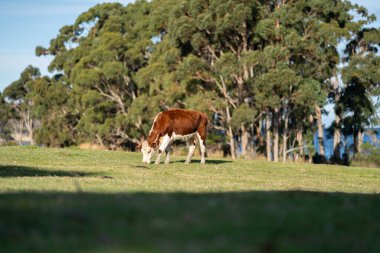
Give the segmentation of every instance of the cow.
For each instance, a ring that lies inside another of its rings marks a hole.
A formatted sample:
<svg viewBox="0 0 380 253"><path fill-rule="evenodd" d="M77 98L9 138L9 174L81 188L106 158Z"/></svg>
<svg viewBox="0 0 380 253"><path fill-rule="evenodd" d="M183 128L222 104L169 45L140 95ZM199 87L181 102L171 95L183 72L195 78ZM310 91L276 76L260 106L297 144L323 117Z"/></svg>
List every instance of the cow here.
<svg viewBox="0 0 380 253"><path fill-rule="evenodd" d="M197 139L199 144L201 153L201 164L205 164L205 155L206 149L205 144L206 140L208 119L206 114L198 111L181 109L172 109L158 113L154 120L150 131L147 140L145 141L138 147L143 154L143 163L150 163L153 153L158 149L158 155L155 161L156 164L160 164L162 153L165 152L166 156L165 164L170 163L170 152L169 145L173 140L182 139L189 141L189 152L185 164L191 163L190 162L196 147Z"/></svg>

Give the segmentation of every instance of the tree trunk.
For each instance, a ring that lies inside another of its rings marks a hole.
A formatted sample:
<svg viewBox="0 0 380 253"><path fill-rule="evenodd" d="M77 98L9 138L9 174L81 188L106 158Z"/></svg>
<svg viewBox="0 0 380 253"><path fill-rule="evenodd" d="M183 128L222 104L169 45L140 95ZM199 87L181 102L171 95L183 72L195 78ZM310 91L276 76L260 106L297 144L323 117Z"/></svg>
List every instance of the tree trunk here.
<svg viewBox="0 0 380 253"><path fill-rule="evenodd" d="M340 99L339 85L339 81L336 75L335 76L333 82L332 80L334 92L335 106L335 112L334 129L333 148L333 154L335 158L336 159L340 159L341 156L340 151L341 134L339 124L340 126L341 114L340 110L337 105Z"/></svg>
<svg viewBox="0 0 380 253"><path fill-rule="evenodd" d="M322 115L321 108L319 105L315 105L316 115L317 120L318 136L319 156L320 155L324 157L325 155L324 145L323 132Z"/></svg>
<svg viewBox="0 0 380 253"><path fill-rule="evenodd" d="M260 146L261 145L257 143L257 139L259 138L255 133L255 126L256 125L252 124L249 132L248 145L248 149L250 149L250 155L251 153L252 157L256 157L257 155L256 151L258 146ZM255 137L256 135L256 139Z"/></svg>
<svg viewBox="0 0 380 253"><path fill-rule="evenodd" d="M264 146L264 139L261 131L263 122L261 115L260 118L258 126L257 124L256 130L256 134L258 142L258 144L260 148Z"/></svg>
<svg viewBox="0 0 380 253"><path fill-rule="evenodd" d="M23 137L23 120L21 119L20 118L18 127L19 133L19 144L22 145Z"/></svg>
<svg viewBox="0 0 380 253"><path fill-rule="evenodd" d="M334 126L334 130L333 147L334 157L337 159L339 159L341 156L340 150L341 134L339 126L340 122L340 116L336 114L335 117Z"/></svg>
<svg viewBox="0 0 380 253"><path fill-rule="evenodd" d="M360 130L359 129L358 136L358 145L357 150L360 156L361 153L362 155L362 147L364 136L364 132Z"/></svg>
<svg viewBox="0 0 380 253"><path fill-rule="evenodd" d="M97 134L95 135L98 141L98 143L102 146L100 147L104 147L104 144L101 137Z"/></svg>
<svg viewBox="0 0 380 253"><path fill-rule="evenodd" d="M296 130L296 140L298 144L299 150L299 156L297 156L296 163L299 157L303 160L304 160L304 151L303 134L303 129L301 128Z"/></svg>
<svg viewBox="0 0 380 253"><path fill-rule="evenodd" d="M300 130L297 130L296 138L298 143L298 145L300 149L300 151L299 152L301 157L305 156L304 155L303 142L303 138L302 129L298 129Z"/></svg>
<svg viewBox="0 0 380 253"><path fill-rule="evenodd" d="M9 123L12 138L16 140L14 141L17 141L20 146L22 141L22 136L20 134L22 131L22 121L17 119L16 119L13 118L8 120L8 125Z"/></svg>
<svg viewBox="0 0 380 253"><path fill-rule="evenodd" d="M245 157L246 157L248 152L247 148L248 150L249 139L249 135L247 130L245 126L243 124L241 127L242 134L241 138L242 148L242 156Z"/></svg>
<svg viewBox="0 0 380 253"><path fill-rule="evenodd" d="M267 161L272 161L271 146L271 142L272 140L270 128L271 128L270 116L269 115L269 111L268 109L266 116L266 151Z"/></svg>
<svg viewBox="0 0 380 253"><path fill-rule="evenodd" d="M287 159L287 149L288 133L288 127L289 115L288 110L285 115L284 124L283 141L283 163L285 163Z"/></svg>
<svg viewBox="0 0 380 253"><path fill-rule="evenodd" d="M232 159L236 159L236 154L235 143L232 129L231 124L231 116L228 104L228 102L226 102L226 111L227 121L228 129L228 133L230 148Z"/></svg>
<svg viewBox="0 0 380 253"><path fill-rule="evenodd" d="M230 147L231 155L232 159L236 159L236 154L235 143L233 135L232 127L229 124L228 129L228 134Z"/></svg>
<svg viewBox="0 0 380 253"><path fill-rule="evenodd" d="M274 142L273 149L274 161L277 162L278 162L279 158L279 109L277 108L276 107L273 116L273 128Z"/></svg>
<svg viewBox="0 0 380 253"><path fill-rule="evenodd" d="M36 143L34 139L34 135L32 130L31 132L29 132L30 145L34 146Z"/></svg>
<svg viewBox="0 0 380 253"><path fill-rule="evenodd" d="M28 136L30 140L30 145L35 145L35 142L33 138L34 138L33 134L34 128L34 121L31 117L30 115L30 111L28 110L23 114L24 116L24 122L25 128L28 133Z"/></svg>

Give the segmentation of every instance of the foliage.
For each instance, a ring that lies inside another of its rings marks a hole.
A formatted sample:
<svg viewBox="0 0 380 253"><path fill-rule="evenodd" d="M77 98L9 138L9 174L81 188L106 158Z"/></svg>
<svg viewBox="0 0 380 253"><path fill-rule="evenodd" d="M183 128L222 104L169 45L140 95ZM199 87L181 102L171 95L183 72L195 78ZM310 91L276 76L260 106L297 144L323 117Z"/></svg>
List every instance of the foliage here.
<svg viewBox="0 0 380 253"><path fill-rule="evenodd" d="M362 149L363 147L363 153L359 155L352 160L352 165L359 166L371 167L375 167L380 168L380 148L377 148L372 145L368 143L364 143Z"/></svg>
<svg viewBox="0 0 380 253"><path fill-rule="evenodd" d="M0 94L0 139L3 139L8 140L11 138L10 135L11 134L7 120L11 117L11 110L10 106L4 99L1 93Z"/></svg>
<svg viewBox="0 0 380 253"><path fill-rule="evenodd" d="M158 112L173 107L194 109L206 112L210 119L210 132L227 136L222 141L228 143L234 158L240 141L245 143L241 153L267 150L267 159L278 160L279 150L283 151L284 161L288 150L298 145L300 154L312 149L313 132L322 128L322 117L321 108L329 101L334 102L341 121L334 123L334 129L344 134L359 136L364 128L376 122L376 105L372 97L380 95L379 57L377 53L380 38L378 29L367 27L376 18L364 8L344 0L302 1L215 0L205 1L193 0L189 1L155 0L151 1L140 1L124 6L118 3L98 4L78 16L74 23L63 26L47 47L37 46L35 51L38 56L49 55L53 57L48 69L53 73L53 77L41 77L39 70L31 66L27 67L18 80L8 86L3 95L13 114L7 116L10 122L20 122L22 132L27 132L39 144L50 146L69 146L85 142L96 143L111 149L125 147L126 143L136 145L147 137L153 119ZM343 57L338 54L338 44L343 42L346 48ZM332 80L340 74L343 82L336 88ZM323 145L323 137L319 137L319 145Z"/></svg>
<svg viewBox="0 0 380 253"><path fill-rule="evenodd" d="M231 125L236 129L238 129L243 125L247 127L254 122L254 118L257 117L257 112L248 105L246 104L242 104L244 105L241 105L235 110L233 115L232 116Z"/></svg>

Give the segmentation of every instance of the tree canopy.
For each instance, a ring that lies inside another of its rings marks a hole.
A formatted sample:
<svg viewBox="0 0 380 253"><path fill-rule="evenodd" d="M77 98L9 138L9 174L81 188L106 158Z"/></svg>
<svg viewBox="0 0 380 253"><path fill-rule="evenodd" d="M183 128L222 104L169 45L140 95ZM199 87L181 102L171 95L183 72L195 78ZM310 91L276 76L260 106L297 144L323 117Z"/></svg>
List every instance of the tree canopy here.
<svg viewBox="0 0 380 253"><path fill-rule="evenodd" d="M233 158L239 153L244 156L265 155L268 160L278 161L281 155L285 162L289 154L304 156L313 152L311 145L314 133L319 133L318 154L324 156L322 116L324 104L334 102L337 117L334 123L335 134L354 135L359 139L365 128L371 125L376 116L374 97L379 96L380 59L377 53L380 43L380 30L367 26L376 19L364 7L341 0L320 0L316 1L296 0L192 0L188 1L155 0L137 2L124 6L118 3L98 4L80 15L74 23L62 27L47 47L36 46L36 56L53 55L49 68L53 77L41 77L38 69L28 66L18 79L5 89L1 103L18 112L6 118L19 120L37 143L49 146L66 146L89 142L112 148L120 147L131 148L147 137L154 116L160 111L173 107L197 109L206 112L210 119L210 138L228 146ZM345 43L345 52L340 55L338 45ZM360 153L360 140L353 150ZM341 145L341 135L336 140L335 146Z"/></svg>

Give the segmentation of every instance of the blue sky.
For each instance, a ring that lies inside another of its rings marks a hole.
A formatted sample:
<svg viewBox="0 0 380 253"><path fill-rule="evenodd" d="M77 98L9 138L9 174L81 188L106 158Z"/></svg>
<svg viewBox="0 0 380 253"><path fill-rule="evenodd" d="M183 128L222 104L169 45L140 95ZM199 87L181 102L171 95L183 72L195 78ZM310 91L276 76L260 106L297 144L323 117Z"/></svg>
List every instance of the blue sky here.
<svg viewBox="0 0 380 253"><path fill-rule="evenodd" d="M0 0L0 34L2 34L0 41L0 92L13 81L18 79L21 72L30 64L39 68L44 75L48 74L47 67L52 58L48 57L35 57L35 48L37 45L48 46L51 39L55 37L62 26L72 24L79 15L98 3L109 2L119 2L125 5L135 0L104 1L106 0L4 0Z"/></svg>

